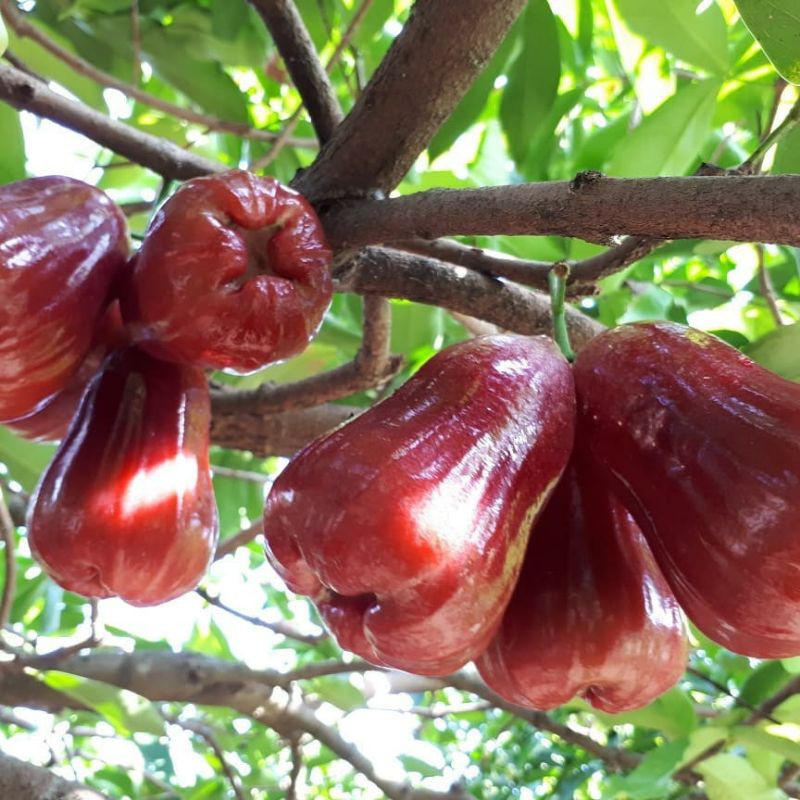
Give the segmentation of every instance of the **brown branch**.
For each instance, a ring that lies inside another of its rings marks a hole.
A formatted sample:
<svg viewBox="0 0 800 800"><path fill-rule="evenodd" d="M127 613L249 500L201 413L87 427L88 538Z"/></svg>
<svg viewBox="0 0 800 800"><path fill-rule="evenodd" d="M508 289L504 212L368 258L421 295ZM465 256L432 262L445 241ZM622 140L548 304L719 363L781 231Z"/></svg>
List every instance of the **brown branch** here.
<svg viewBox="0 0 800 800"><path fill-rule="evenodd" d="M359 413L362 409L350 406L327 404L315 408L276 414L267 414L252 412L247 409L225 408L222 402L224 395L215 395L212 403L213 413L211 431L213 443L226 448L245 450L260 456L289 456L309 442Z"/></svg>
<svg viewBox="0 0 800 800"><path fill-rule="evenodd" d="M70 68L100 85L118 90L125 95L175 118L199 125L211 131L221 131L231 133L244 138L268 141L276 140L278 134L255 129L246 124L228 121L169 102L99 69L81 57L62 47L26 19L14 6L13 0L2 0L0 7L9 26L18 36L30 39ZM134 77L139 73L138 50L139 36L138 25L138 10L135 4L131 7L134 54ZM314 140L302 139L291 142L296 146L316 147Z"/></svg>
<svg viewBox="0 0 800 800"><path fill-rule="evenodd" d="M13 67L0 64L0 99L17 109L29 111L38 116L48 119L85 136L93 141L118 153L166 178L181 180L227 169L224 165L194 154L168 141L137 130L132 127L113 120L82 103L64 97L54 92L41 82Z"/></svg>
<svg viewBox="0 0 800 800"><path fill-rule="evenodd" d="M550 333L553 324L548 296L463 269L454 268L435 260L385 248L371 247L341 258L334 269L339 290L365 295L375 294L439 306L498 325L502 329L526 335ZM567 317L573 347L579 349L602 330L603 326L574 309L568 308Z"/></svg>
<svg viewBox="0 0 800 800"><path fill-rule="evenodd" d="M131 690L155 702L189 702L205 705L229 707L271 726L283 737L289 739L300 732L311 734L373 781L390 797L442 797L441 792L430 795L412 793L407 787L383 780L370 769L362 770L363 762L330 726L321 722L306 705L281 707L273 698L273 689L300 680L345 672L381 670L364 662L327 662L323 665L308 665L283 674L271 670L257 671L238 664L190 652L144 651L131 653L96 651L82 656L74 656L58 664L59 670ZM489 690L477 676L461 672L440 680L416 679L419 684L435 688L450 686L475 695L542 730L553 734L601 759L612 769L632 769L642 759L638 754L601 744L589 736L557 722L544 713L528 710L506 702ZM0 694L8 704L53 710L76 707L74 700L58 693L12 663L0 671ZM29 660L28 664L37 667L37 660ZM412 677L398 673L403 679Z"/></svg>
<svg viewBox="0 0 800 800"><path fill-rule="evenodd" d="M0 797L9 799L13 798L37 800L109 800L106 796L77 783L66 780L44 768L24 762L0 752Z"/></svg>
<svg viewBox="0 0 800 800"><path fill-rule="evenodd" d="M335 91L319 58L301 16L292 0L249 0L261 16L270 32L308 112L320 143L324 144L332 137L343 116Z"/></svg>
<svg viewBox="0 0 800 800"><path fill-rule="evenodd" d="M317 645L329 638L325 632L315 633L306 633L296 628L286 621L270 622L261 618L249 615L225 604L216 596L209 594L203 587L199 587L194 591L209 604L255 626L261 627L290 639L309 645Z"/></svg>
<svg viewBox="0 0 800 800"><path fill-rule="evenodd" d="M488 3L483 0L427 0L415 4L406 24L354 106L314 164L299 176L294 184L302 193L315 200L348 194L361 195L378 190L389 191L399 182L487 63L525 5L525 0L498 0Z"/></svg>
<svg viewBox="0 0 800 800"><path fill-rule="evenodd" d="M4 491L0 487L0 538L2 538L4 549L4 560L5 570L3 590L0 602L0 631L8 625L12 608L16 585L16 568L14 538L14 531L15 527L5 499Z"/></svg>
<svg viewBox="0 0 800 800"><path fill-rule="evenodd" d="M800 203L800 175L775 176L718 176L629 179L597 177L591 181L538 183L471 189L433 190L386 200L365 200L336 205L322 216L330 243L338 249L414 238L432 239L450 235L522 234L571 236L601 242L623 234L661 239L704 238L800 245L800 218L794 211Z"/></svg>
<svg viewBox="0 0 800 800"><path fill-rule="evenodd" d="M235 552L239 547L248 543L259 536L263 533L263 524L260 519L259 521L224 540L219 543L214 556L215 561Z"/></svg>

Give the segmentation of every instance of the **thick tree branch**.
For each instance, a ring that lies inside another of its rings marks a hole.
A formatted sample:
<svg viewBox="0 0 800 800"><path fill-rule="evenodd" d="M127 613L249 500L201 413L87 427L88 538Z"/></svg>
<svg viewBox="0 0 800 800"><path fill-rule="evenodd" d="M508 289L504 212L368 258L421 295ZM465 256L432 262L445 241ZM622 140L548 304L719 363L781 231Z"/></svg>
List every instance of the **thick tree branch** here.
<svg viewBox="0 0 800 800"><path fill-rule="evenodd" d="M184 702L229 707L250 715L257 708L267 709L260 719L286 737L299 730L310 733L328 745L323 738L317 737L319 731L304 714L297 717L281 717L278 708L271 698L273 687L287 687L291 682L328 675L376 670L384 671L363 661L311 664L283 674L271 670L255 671L242 665L190 652L144 651L131 653L95 651L58 660L56 669L131 690L153 701ZM598 757L614 769L631 769L641 761L638 754L601 744L587 735L554 720L544 713L528 710L507 702L494 693L474 674L462 671L441 679L422 679L400 673L389 673L390 677L396 674L407 682L402 691L422 691L450 686L475 695L529 723L538 729L552 733ZM10 663L0 670L0 694L8 704L56 711L76 706L73 700L56 692ZM53 668L46 656L27 660L29 665L40 669Z"/></svg>
<svg viewBox="0 0 800 800"><path fill-rule="evenodd" d="M0 64L0 99L20 110L26 110L77 132L127 158L150 169L166 178L182 180L200 175L226 170L225 166L187 151L168 141L137 130L122 123L113 120L81 103L64 97L52 91L43 83L13 67Z"/></svg>
<svg viewBox="0 0 800 800"><path fill-rule="evenodd" d="M627 179L599 177L582 181L541 183L471 189L434 190L392 199L375 201L354 201L331 208L324 216L325 230L333 246L338 249L417 238L430 239L451 235L517 234L560 235L607 242L623 234L663 239L702 238L800 245L800 218L795 211L800 204L800 175L781 175L777 176L727 176Z"/></svg>
<svg viewBox="0 0 800 800"><path fill-rule="evenodd" d="M402 178L492 56L525 4L525 0L498 0L488 3L483 0L427 0L415 3L409 19L352 110L341 124L314 164L297 178L295 187L313 200L392 189Z"/></svg>
<svg viewBox="0 0 800 800"><path fill-rule="evenodd" d="M461 268L449 266L438 261L386 248L370 247L351 255L342 255L335 269L339 290L363 294L374 294L436 305L495 324L504 329L527 335L550 333L552 324L549 298L544 295ZM573 347L579 349L602 330L602 325L573 309L568 309L567 316Z"/></svg>
<svg viewBox="0 0 800 800"><path fill-rule="evenodd" d="M97 68L86 60L62 47L25 18L16 8L13 0L1 0L0 8L9 26L20 37L29 38L78 73L83 75L102 86L113 88L134 99L173 117L202 126L212 131L224 131L246 138L270 141L277 139L278 134L254 129L245 124L227 121L164 100ZM313 147L316 143L312 140L304 139L290 142L298 146ZM134 13L135 5L132 9L132 20L138 20L138 13ZM137 65L133 72L139 73Z"/></svg>
<svg viewBox="0 0 800 800"><path fill-rule="evenodd" d="M332 137L343 116L336 94L325 70L320 61L301 16L292 0L250 0L263 19L271 34L308 112L320 143L324 144Z"/></svg>
<svg viewBox="0 0 800 800"><path fill-rule="evenodd" d="M211 432L213 442L223 447L249 451L259 456L290 456L307 443L359 413L362 409L350 406L328 404L297 411L289 411L279 414L267 414L238 409L219 407L224 395L216 395L212 405L214 412L212 419Z"/></svg>
<svg viewBox="0 0 800 800"><path fill-rule="evenodd" d="M291 672L282 674L272 671L255 671L241 665L197 654L145 651L136 653L97 652L58 661L57 669L90 678L133 691L153 701L189 702L228 707L271 727L288 740L303 732L312 735L379 787L390 800L444 800L460 796L451 793L416 790L404 784L382 778L367 759L332 727L321 721L303 701L291 700L287 703L274 696L273 689L294 680ZM7 666L0 674L0 694L14 704L48 708L53 698L52 689L17 668ZM341 672L341 663L328 664L327 671L315 670L313 676L307 667L297 672L297 679ZM47 670L49 663L45 657L27 660L31 666ZM361 671L374 668L359 661L344 671ZM62 694L60 708L76 707L74 701ZM27 694L27 701L19 696ZM82 800L79 795L71 800Z"/></svg>
<svg viewBox="0 0 800 800"><path fill-rule="evenodd" d="M0 753L0 797L17 800L108 800L106 796L79 784L63 779L46 769L23 762L6 754Z"/></svg>

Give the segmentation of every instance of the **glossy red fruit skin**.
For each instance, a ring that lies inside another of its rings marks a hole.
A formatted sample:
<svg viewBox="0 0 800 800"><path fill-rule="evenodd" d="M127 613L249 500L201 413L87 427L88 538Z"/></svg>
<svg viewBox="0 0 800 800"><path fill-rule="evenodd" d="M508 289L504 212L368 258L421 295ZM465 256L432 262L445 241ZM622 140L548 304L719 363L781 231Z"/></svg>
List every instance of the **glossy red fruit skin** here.
<svg viewBox="0 0 800 800"><path fill-rule="evenodd" d="M201 369L162 362L132 347L111 355L84 395L74 420L38 486L29 511L28 536L32 552L52 578L64 588L91 598L117 595L133 605L154 605L171 599L197 586L209 563L218 537L218 520L208 461L210 404L207 382Z"/></svg>
<svg viewBox="0 0 800 800"><path fill-rule="evenodd" d="M70 379L65 388L45 400L30 414L6 423L15 432L32 441L56 441L62 439L66 432L90 381L99 370L106 357L112 352L130 344L129 337L122 321L118 303L115 301L106 311L96 328L91 347L77 370Z"/></svg>
<svg viewBox="0 0 800 800"><path fill-rule="evenodd" d="M258 177L240 169L225 173L194 179L184 183L156 214L136 259L133 272L121 295L123 315L141 346L158 358L247 373L303 351L320 325L332 295L331 255L320 223L312 207L302 196L271 178Z"/></svg>
<svg viewBox="0 0 800 800"><path fill-rule="evenodd" d="M800 387L760 367L723 341L697 330L670 323L637 323L606 331L582 349L574 365L580 421L595 458L605 467L644 533L663 572L686 614L709 638L738 653L766 659L800 655Z"/></svg>
<svg viewBox="0 0 800 800"><path fill-rule="evenodd" d="M583 453L581 432L578 428L576 450L567 469L532 532L520 576L499 630L485 652L475 662L486 683L506 700L544 711L564 704L580 695L597 708L611 714L642 707L673 686L686 669L687 645L684 625L678 604L660 572L639 528L619 501L610 492L598 471Z"/></svg>
<svg viewBox="0 0 800 800"><path fill-rule="evenodd" d="M128 248L125 218L105 193L80 181L58 175L24 180L0 187L0 321L0 422L31 413L43 400L64 388L89 350L95 327L107 304L110 288L124 267Z"/></svg>
<svg viewBox="0 0 800 800"><path fill-rule="evenodd" d="M443 675L461 666L483 650L497 626L518 575L530 527L566 465L573 439L575 393L568 363L549 339L498 335L464 341L437 354L389 398L299 452L275 482L267 500L264 524L268 558L292 591L311 596L341 646L370 661L420 674Z"/></svg>

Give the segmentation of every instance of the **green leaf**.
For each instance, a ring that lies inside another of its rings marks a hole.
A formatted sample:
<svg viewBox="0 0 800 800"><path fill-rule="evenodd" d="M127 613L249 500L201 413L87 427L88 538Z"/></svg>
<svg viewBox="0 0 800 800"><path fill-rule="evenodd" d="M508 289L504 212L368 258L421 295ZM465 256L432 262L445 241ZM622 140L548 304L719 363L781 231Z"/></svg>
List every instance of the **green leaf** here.
<svg viewBox="0 0 800 800"><path fill-rule="evenodd" d="M796 0L734 0L745 23L779 73L788 81L796 84L800 83L800 6Z"/></svg>
<svg viewBox="0 0 800 800"><path fill-rule="evenodd" d="M401 755L397 757L406 772L415 772L419 774L424 778L438 776L441 774L441 769L415 756L409 755Z"/></svg>
<svg viewBox="0 0 800 800"><path fill-rule="evenodd" d="M659 730L669 737L676 740L689 735L695 728L697 724L697 719L691 701L677 686L658 698L643 708L614 715L600 713L592 711L594 715L611 725L632 724Z"/></svg>
<svg viewBox="0 0 800 800"><path fill-rule="evenodd" d="M236 38L249 19L248 8L245 0L211 0L211 20L212 28L219 37L228 40L232 40Z"/></svg>
<svg viewBox="0 0 800 800"><path fill-rule="evenodd" d="M182 31L172 32L172 26L151 28L143 42L147 55L155 70L166 80L208 112L228 121L248 122L247 100L238 87L217 61L191 58L183 44L187 35ZM196 53L194 48L188 52Z"/></svg>
<svg viewBox="0 0 800 800"><path fill-rule="evenodd" d="M558 26L546 0L531 0L523 17L520 32L523 45L520 53L513 62L508 72L508 83L504 90L500 110L500 118L509 143L512 156L516 162L521 163L525 160L531 139L547 118L548 114L556 99L561 71Z"/></svg>
<svg viewBox="0 0 800 800"><path fill-rule="evenodd" d="M631 30L640 35L649 43L663 48L680 59L715 74L726 75L728 68L727 27L721 10L716 2L706 3L702 13L697 14L698 0L615 0L620 15Z"/></svg>
<svg viewBox="0 0 800 800"><path fill-rule="evenodd" d="M135 732L147 733L158 736L164 734L164 722L154 705L144 697L128 690L118 688L105 683L54 670L42 672L42 680L50 687L88 706L104 717L120 734L129 735Z"/></svg>
<svg viewBox="0 0 800 800"><path fill-rule="evenodd" d="M629 775L622 777L612 777L608 782L609 794L621 793L632 800L654 800L668 796L673 774L683 755L688 743L685 739L662 745L646 754L643 760Z"/></svg>
<svg viewBox="0 0 800 800"><path fill-rule="evenodd" d="M664 175L683 175L693 165L710 130L719 84L716 80L705 80L688 85L680 89L651 114L621 142L614 155L608 168L608 174L620 177L634 177Z"/></svg>
<svg viewBox="0 0 800 800"><path fill-rule="evenodd" d="M747 745L753 745L774 752L795 763L800 763L800 744L778 733L771 732L761 727L742 725L732 727L731 733L736 740ZM771 727L779 730L781 726L772 725Z"/></svg>
<svg viewBox="0 0 800 800"><path fill-rule="evenodd" d="M800 381L800 323L781 327L752 343L745 351L748 356L766 368L788 379Z"/></svg>
<svg viewBox="0 0 800 800"><path fill-rule="evenodd" d="M661 320L668 319L670 310L674 303L674 298L670 293L655 285L638 283L634 285L642 290L634 298L624 315L619 319L619 323L626 323L645 320Z"/></svg>
<svg viewBox="0 0 800 800"><path fill-rule="evenodd" d="M771 172L778 174L796 174L800 173L800 124L796 123L794 127L786 133L780 140L775 151L775 156Z"/></svg>
<svg viewBox="0 0 800 800"><path fill-rule="evenodd" d="M0 131L2 131L2 148L0 148L0 185L23 179L26 175L25 165L26 159L24 139L20 121L19 112L7 105L3 104L0 107ZM2 43L2 35L0 35L0 46Z"/></svg>
<svg viewBox="0 0 800 800"><path fill-rule="evenodd" d="M706 793L710 800L779 800L785 796L780 790L769 787L763 777L744 759L728 753L722 753L705 760L694 768L704 777Z"/></svg>
<svg viewBox="0 0 800 800"><path fill-rule="evenodd" d="M435 159L439 155L449 149L456 140L480 115L494 86L494 82L506 65L517 39L515 33L516 29L512 29L506 37L488 64L475 81L434 137L428 148L431 159Z"/></svg>
<svg viewBox="0 0 800 800"><path fill-rule="evenodd" d="M749 674L741 688L739 696L742 700L751 705L757 705L780 689L788 681L789 676L781 661L768 661L759 665Z"/></svg>
<svg viewBox="0 0 800 800"><path fill-rule="evenodd" d="M55 446L33 443L17 436L4 426L0 425L0 462L5 463L8 468L10 477L17 481L28 491L32 491L35 487L42 472L49 463L55 451Z"/></svg>
<svg viewBox="0 0 800 800"><path fill-rule="evenodd" d="M346 676L331 675L313 679L306 684L308 690L316 694L323 700L345 711L350 711L364 706L365 700L363 695L349 680Z"/></svg>

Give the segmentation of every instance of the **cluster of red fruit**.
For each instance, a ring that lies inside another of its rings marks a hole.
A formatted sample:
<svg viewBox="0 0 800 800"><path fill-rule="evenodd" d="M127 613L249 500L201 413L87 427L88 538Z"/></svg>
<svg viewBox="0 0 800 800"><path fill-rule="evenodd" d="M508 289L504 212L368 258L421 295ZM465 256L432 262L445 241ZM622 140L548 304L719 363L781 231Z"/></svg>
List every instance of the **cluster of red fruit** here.
<svg viewBox="0 0 800 800"><path fill-rule="evenodd" d="M495 335L460 343L437 354L394 395L300 451L276 480L267 500L264 523L268 557L291 589L312 598L341 645L374 663L427 675L444 675L473 659L488 685L514 703L549 709L579 694L610 713L643 705L675 683L685 667L686 639L680 608L712 639L746 656L781 657L800 654L800 541L794 522L800 503L800 388L759 367L717 338L681 326L656 323L623 326L596 337L570 366L549 338ZM61 438L68 417L73 418L33 500L28 530L32 549L59 584L89 596L119 595L133 603L158 603L195 586L206 567L216 540L216 516L208 469L209 394L202 367L249 371L305 348L331 299L330 256L318 221L306 200L272 181L235 172L186 183L157 214L135 259L128 261L123 219L103 193L67 179L34 179L0 191L0 282L8 303L0 314L0 419L24 432Z"/></svg>
<svg viewBox="0 0 800 800"><path fill-rule="evenodd" d="M686 640L680 608L711 640L754 658L800 655L800 387L765 370L714 336L670 323L640 323L606 331L586 346L571 367L547 337L484 336L452 347L434 357L393 396L299 452L277 479L267 500L264 525L269 558L291 589L311 597L341 645L374 663L427 675L444 675L473 659L487 684L511 702L540 709L555 707L580 694L603 711L617 712L645 705L676 682L685 668Z"/></svg>
<svg viewBox="0 0 800 800"><path fill-rule="evenodd" d="M204 367L247 372L302 351L318 327L331 298L330 252L315 212L300 195L270 179L237 171L187 182L158 211L137 254L130 259L124 215L102 191L64 176L36 178L0 187L0 420L28 438L62 441L32 500L28 522L29 547L51 576L65 588L92 597L119 596L136 605L159 604L196 586L210 562L218 537L218 519L209 468L210 397Z"/></svg>

